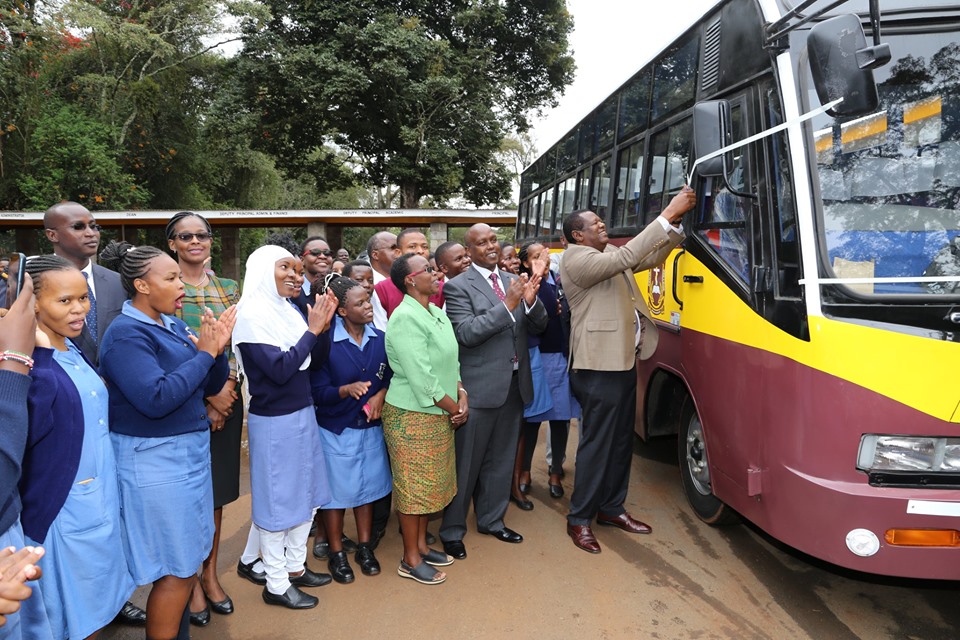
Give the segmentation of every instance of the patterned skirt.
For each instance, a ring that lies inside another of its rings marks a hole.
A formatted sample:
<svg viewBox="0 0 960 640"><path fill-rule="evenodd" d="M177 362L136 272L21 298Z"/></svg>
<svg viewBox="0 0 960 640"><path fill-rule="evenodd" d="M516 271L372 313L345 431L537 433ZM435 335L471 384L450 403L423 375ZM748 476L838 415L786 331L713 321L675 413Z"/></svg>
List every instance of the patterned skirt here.
<svg viewBox="0 0 960 640"><path fill-rule="evenodd" d="M382 413L383 429L392 468L394 501L396 510L402 514L423 515L438 512L448 505L456 493L456 478L454 444L454 434L447 415L430 414L400 409L385 402Z"/></svg>

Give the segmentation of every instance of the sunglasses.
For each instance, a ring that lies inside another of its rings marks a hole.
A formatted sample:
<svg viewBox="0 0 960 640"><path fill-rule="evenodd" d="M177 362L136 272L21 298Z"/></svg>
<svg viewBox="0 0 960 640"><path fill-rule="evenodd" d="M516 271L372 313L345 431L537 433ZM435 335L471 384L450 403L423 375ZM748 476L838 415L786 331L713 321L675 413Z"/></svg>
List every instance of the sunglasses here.
<svg viewBox="0 0 960 640"><path fill-rule="evenodd" d="M333 252L329 249L311 249L303 252L301 258L309 254L315 257L324 256L329 257L333 256Z"/></svg>
<svg viewBox="0 0 960 640"><path fill-rule="evenodd" d="M213 237L213 233L191 233L183 232L175 234L177 239L183 242L191 242L195 237L198 241L203 242L211 240Z"/></svg>
<svg viewBox="0 0 960 640"><path fill-rule="evenodd" d="M410 273L408 277L414 277L419 275L425 273L433 274L436 270L431 266L424 267L424 269Z"/></svg>
<svg viewBox="0 0 960 640"><path fill-rule="evenodd" d="M93 222L88 223L79 221L69 225L67 227L76 231L81 231L89 227L93 231L99 232L102 228L100 224Z"/></svg>

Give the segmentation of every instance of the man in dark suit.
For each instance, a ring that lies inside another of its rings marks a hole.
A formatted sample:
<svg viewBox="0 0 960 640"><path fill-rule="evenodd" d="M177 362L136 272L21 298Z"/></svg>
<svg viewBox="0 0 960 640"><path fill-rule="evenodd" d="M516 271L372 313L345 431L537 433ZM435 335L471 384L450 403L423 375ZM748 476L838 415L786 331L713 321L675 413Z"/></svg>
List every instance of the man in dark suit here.
<svg viewBox="0 0 960 640"><path fill-rule="evenodd" d="M94 365L98 365L98 347L107 328L120 313L123 302L127 299L118 274L91 262L91 258L96 256L100 242L100 227L96 223L93 216L84 206L74 202L64 201L45 211L44 220L45 234L53 246L55 254L68 260L77 266L87 279L90 296L91 309L82 333L73 342Z"/></svg>
<svg viewBox="0 0 960 640"><path fill-rule="evenodd" d="M81 335L73 341L88 360L97 366L99 362L99 345L108 327L120 313L123 303L127 299L119 274L95 264L91 260L98 252L100 241L100 228L93 216L84 206L75 202L63 201L47 210L44 215L45 235L53 246L54 253L68 260L79 268L88 282L91 308ZM118 615L115 621L125 624L141 626L146 624L146 615L144 611L128 601Z"/></svg>
<svg viewBox="0 0 960 640"><path fill-rule="evenodd" d="M471 497L474 501L478 531L506 542L519 543L523 537L506 527L503 520L509 501L511 481L523 404L532 400L533 388L527 345L528 332L541 333L547 325L547 312L537 297L539 275L529 280L498 270L499 248L496 234L487 224L476 224L466 232L465 243L473 265L444 286L447 311L460 346L461 381L469 395L470 413L467 423L458 429L455 436L457 483L457 494L444 513L440 534L446 552L459 560L467 556L462 540L466 532L466 519Z"/></svg>

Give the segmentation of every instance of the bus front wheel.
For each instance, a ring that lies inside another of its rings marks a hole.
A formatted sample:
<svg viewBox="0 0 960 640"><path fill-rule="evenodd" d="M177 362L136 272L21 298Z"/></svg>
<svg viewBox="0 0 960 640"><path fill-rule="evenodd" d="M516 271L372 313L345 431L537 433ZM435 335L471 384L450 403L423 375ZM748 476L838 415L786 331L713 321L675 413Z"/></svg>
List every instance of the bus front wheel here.
<svg viewBox="0 0 960 640"><path fill-rule="evenodd" d="M678 437L678 450L681 478L685 494L692 509L701 520L712 525L734 524L738 521L736 513L729 507L713 495L710 480L710 472L707 456L706 442L699 416L692 402L688 400L681 419L681 428Z"/></svg>

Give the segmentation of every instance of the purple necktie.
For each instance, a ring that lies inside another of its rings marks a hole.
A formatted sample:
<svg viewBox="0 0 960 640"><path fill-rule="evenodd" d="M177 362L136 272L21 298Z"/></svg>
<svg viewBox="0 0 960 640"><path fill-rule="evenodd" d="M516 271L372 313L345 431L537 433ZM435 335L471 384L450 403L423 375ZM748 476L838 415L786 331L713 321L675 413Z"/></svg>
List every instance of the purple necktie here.
<svg viewBox="0 0 960 640"><path fill-rule="evenodd" d="M490 278L492 282L493 289L500 301L505 301L505 295L499 283L497 273L491 273Z"/></svg>

